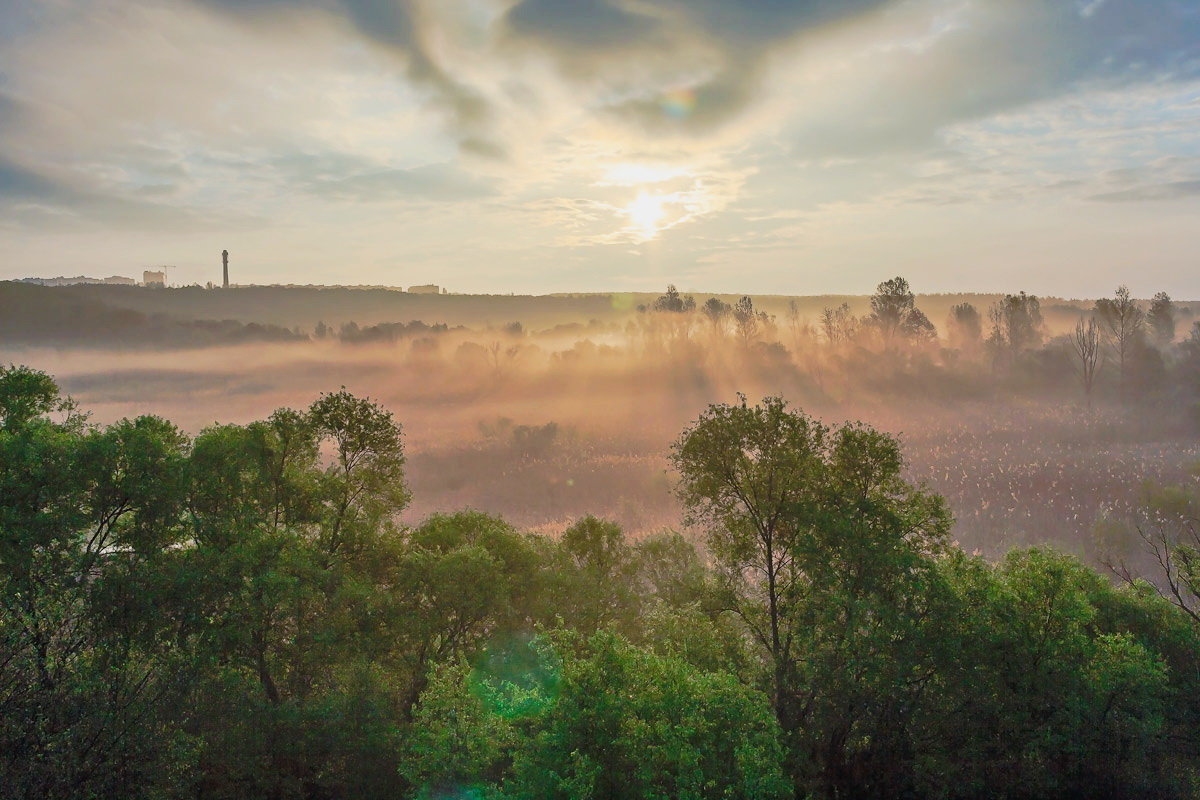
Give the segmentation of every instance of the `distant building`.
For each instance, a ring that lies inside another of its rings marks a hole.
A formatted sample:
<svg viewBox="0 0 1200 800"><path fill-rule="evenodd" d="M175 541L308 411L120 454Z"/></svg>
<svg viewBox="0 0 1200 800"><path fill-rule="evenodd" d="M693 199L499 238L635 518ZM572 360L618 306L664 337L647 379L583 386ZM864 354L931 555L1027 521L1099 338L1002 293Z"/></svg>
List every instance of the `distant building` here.
<svg viewBox="0 0 1200 800"><path fill-rule="evenodd" d="M143 286L150 287L155 287L162 288L166 286L166 271L161 271L146 270L143 274Z"/></svg>
<svg viewBox="0 0 1200 800"><path fill-rule="evenodd" d="M409 287L408 292L415 294L440 294L441 292L440 287L436 285L419 285Z"/></svg>
<svg viewBox="0 0 1200 800"><path fill-rule="evenodd" d="M32 277L20 279L20 282L44 286L64 286L84 284L91 285L128 285L132 286L137 284L136 279L120 276L112 276L105 278L95 278L84 276L69 277L59 276L54 278L36 278Z"/></svg>

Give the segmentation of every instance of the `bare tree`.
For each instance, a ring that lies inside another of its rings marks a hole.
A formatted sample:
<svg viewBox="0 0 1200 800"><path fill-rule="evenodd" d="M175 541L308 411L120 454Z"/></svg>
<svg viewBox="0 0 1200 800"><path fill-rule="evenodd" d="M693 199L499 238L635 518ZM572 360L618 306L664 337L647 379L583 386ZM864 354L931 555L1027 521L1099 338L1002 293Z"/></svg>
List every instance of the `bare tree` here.
<svg viewBox="0 0 1200 800"><path fill-rule="evenodd" d="M826 307L822 313L821 326L828 344L835 345L849 341L853 336L858 323L857 319L850 313L850 306L846 303L842 303L838 308L834 309Z"/></svg>
<svg viewBox="0 0 1200 800"><path fill-rule="evenodd" d="M501 360L500 356L502 351L503 345L498 341L493 341L487 346L487 351L491 361L494 372L498 375L501 369Z"/></svg>
<svg viewBox="0 0 1200 800"><path fill-rule="evenodd" d="M1197 519L1188 517L1179 520L1179 531L1173 536L1166 523L1151 524L1139 523L1134 527L1146 550L1153 559L1158 573L1154 580L1148 581L1160 595L1184 612L1196 625L1200 626L1200 532L1197 528ZM1106 567L1123 581L1131 586L1143 581L1143 577L1122 558L1113 559L1106 557L1102 560Z"/></svg>
<svg viewBox="0 0 1200 800"><path fill-rule="evenodd" d="M1103 364L1103 355L1101 346L1099 328L1094 318L1089 317L1085 325L1084 320L1080 318L1070 339L1074 357L1072 364L1080 378L1085 394L1088 410L1092 408L1092 392L1095 378Z"/></svg>
<svg viewBox="0 0 1200 800"><path fill-rule="evenodd" d="M1146 320L1144 312L1137 306L1126 286L1121 286L1116 290L1114 298L1102 298L1096 302L1095 312L1101 321L1107 341L1118 362L1121 395L1124 399L1126 395L1128 373L1132 354L1139 338L1143 334Z"/></svg>
<svg viewBox="0 0 1200 800"><path fill-rule="evenodd" d="M800 311L799 305L795 299L790 299L788 305L786 315L789 331L794 342L800 341L800 334L804 324Z"/></svg>
<svg viewBox="0 0 1200 800"><path fill-rule="evenodd" d="M823 356L818 345L818 334L816 328L807 320L801 316L799 306L795 299L789 301L786 317L795 360L806 369L820 388L824 391L824 373L822 360Z"/></svg>
<svg viewBox="0 0 1200 800"><path fill-rule="evenodd" d="M522 347L516 344L505 347L500 341L493 341L486 349L495 376L499 377L504 371L506 366L515 363L521 354Z"/></svg>
<svg viewBox="0 0 1200 800"><path fill-rule="evenodd" d="M771 317L764 312L756 311L750 297L744 295L734 306L732 312L738 335L744 347L749 347L752 342L758 338L764 326L769 326L771 322Z"/></svg>

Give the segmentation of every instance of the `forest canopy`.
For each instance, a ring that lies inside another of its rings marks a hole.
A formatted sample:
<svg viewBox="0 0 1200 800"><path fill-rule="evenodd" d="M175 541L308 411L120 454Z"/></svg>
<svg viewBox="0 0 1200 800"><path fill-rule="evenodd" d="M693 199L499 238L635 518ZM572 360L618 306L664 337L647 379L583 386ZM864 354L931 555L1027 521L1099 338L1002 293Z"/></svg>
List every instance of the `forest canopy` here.
<svg viewBox="0 0 1200 800"><path fill-rule="evenodd" d="M904 455L896 438L861 424L826 425L777 398L710 405L677 438L671 457L690 527L632 540L613 522L585 516L554 537L523 532L495 516L473 511L438 513L411 527L395 520L410 501L402 426L378 403L341 390L246 425L213 425L193 437L153 415L95 425L44 372L10 366L0 369L0 767L12 798L374 798L1190 797L1200 776L1200 629L1195 614L1194 543L1182 535L1196 506L1185 490L1161 495L1149 541L1176 566L1165 578L1130 556L1112 578L1052 549L1020 549L993 563L959 550L943 498L902 478Z"/></svg>

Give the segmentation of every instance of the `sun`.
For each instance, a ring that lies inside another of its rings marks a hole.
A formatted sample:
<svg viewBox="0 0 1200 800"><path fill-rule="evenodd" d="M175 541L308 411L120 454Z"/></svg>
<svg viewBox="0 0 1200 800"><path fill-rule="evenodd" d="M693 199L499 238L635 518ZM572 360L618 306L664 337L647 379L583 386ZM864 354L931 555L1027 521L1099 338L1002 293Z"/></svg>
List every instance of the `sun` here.
<svg viewBox="0 0 1200 800"><path fill-rule="evenodd" d="M661 226L667 215L665 205L669 198L644 192L640 192L636 198L625 208L624 212L628 217L631 223L631 228L635 230L645 239L651 239L661 230Z"/></svg>

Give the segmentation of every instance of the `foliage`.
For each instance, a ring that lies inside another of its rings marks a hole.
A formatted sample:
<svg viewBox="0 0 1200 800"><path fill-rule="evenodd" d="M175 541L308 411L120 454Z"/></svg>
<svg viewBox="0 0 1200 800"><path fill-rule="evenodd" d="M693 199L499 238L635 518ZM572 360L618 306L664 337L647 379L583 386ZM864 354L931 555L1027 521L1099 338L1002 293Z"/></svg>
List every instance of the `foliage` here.
<svg viewBox="0 0 1200 800"><path fill-rule="evenodd" d="M673 284L667 287L666 293L655 300L651 307L653 311L675 313L683 313L693 311L695 307L694 297L681 295Z"/></svg>
<svg viewBox="0 0 1200 800"><path fill-rule="evenodd" d="M964 555L949 542L950 519L943 499L903 480L897 440L857 423L829 427L775 399L709 407L674 445L680 497L707 541L704 551L676 531L630 541L616 524L590 516L574 521L558 538L525 534L497 517L472 511L432 515L412 528L397 521L409 501L401 427L383 407L342 390L249 424L211 426L191 439L165 420L149 416L96 426L43 373L0 367L0 774L10 798L420 798L1188 797L1200 776L1200 625L1195 623L1197 543L1177 526L1145 541L1162 546L1168 572L1138 574L1132 560L1119 588L1071 557L1045 550L1014 551L996 565ZM1149 492L1156 518L1185 523L1197 504L1187 491Z"/></svg>
<svg viewBox="0 0 1200 800"><path fill-rule="evenodd" d="M1146 315L1147 324L1160 346L1165 346L1174 342L1176 335L1176 311L1173 301L1166 292L1158 292L1153 298L1149 309Z"/></svg>
<svg viewBox="0 0 1200 800"><path fill-rule="evenodd" d="M880 283L870 301L872 312L867 322L879 331L885 343L889 344L898 339L914 339L933 338L936 334L936 330L925 314L915 307L915 296L911 290L907 280L900 276Z"/></svg>
<svg viewBox="0 0 1200 800"><path fill-rule="evenodd" d="M989 310L989 318L992 328L988 341L995 359L1014 361L1024 352L1040 345L1044 337L1044 325L1039 298L1022 292L1006 295Z"/></svg>
<svg viewBox="0 0 1200 800"><path fill-rule="evenodd" d="M775 724L764 697L727 674L698 671L681 661L640 651L612 634L599 633L565 658L561 696L516 754L512 779L506 787L506 797L579 799L596 797L649 798L722 798L752 800L788 797L790 792L781 768L781 753Z"/></svg>
<svg viewBox="0 0 1200 800"><path fill-rule="evenodd" d="M951 346L960 349L972 350L978 347L982 340L982 318L975 306L970 303L965 302L951 306L948 324L948 338Z"/></svg>

